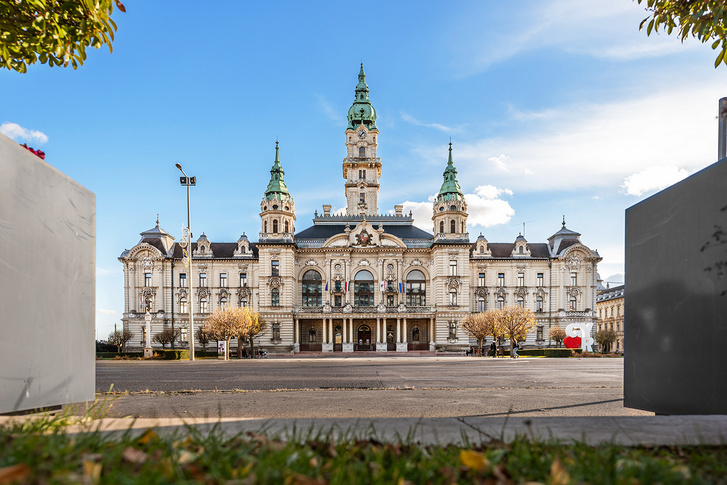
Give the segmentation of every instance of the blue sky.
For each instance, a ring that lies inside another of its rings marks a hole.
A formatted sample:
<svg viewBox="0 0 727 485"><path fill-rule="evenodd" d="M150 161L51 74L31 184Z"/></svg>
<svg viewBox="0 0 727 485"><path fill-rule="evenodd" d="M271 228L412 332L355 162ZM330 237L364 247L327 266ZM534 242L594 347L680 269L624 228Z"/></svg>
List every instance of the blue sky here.
<svg viewBox="0 0 727 485"><path fill-rule="evenodd" d="M717 101L727 93L723 68L713 69L714 52L708 46L663 35L648 37L637 29L645 9L631 0L542 0L511 3L489 1L413 2L185 2L124 0L128 12L114 14L118 26L113 55L105 48L90 51L85 65L77 70L32 66L27 74L1 71L3 133L46 152L46 161L93 191L97 199L97 330L104 339L123 312L123 274L118 255L138 242L140 232L154 226L157 212L163 228L179 239L186 216L186 198L174 164L179 161L199 182L192 190L192 224L195 237L204 231L213 243L235 241L244 231L254 242L260 230L259 204L268 180L277 138L287 184L296 202L297 230L303 230L323 203L342 208L345 200L341 164L345 151L346 113L352 102L360 62L364 62L371 99L379 115L379 152L383 165L379 206L382 213L401 203L414 212L418 224L431 232L431 197L441 185L450 137L460 183L468 198L470 239L482 232L490 242L513 242L524 226L527 240L541 243L560 228L561 217L605 258L598 269L603 278L623 272L624 209L717 160Z"/></svg>

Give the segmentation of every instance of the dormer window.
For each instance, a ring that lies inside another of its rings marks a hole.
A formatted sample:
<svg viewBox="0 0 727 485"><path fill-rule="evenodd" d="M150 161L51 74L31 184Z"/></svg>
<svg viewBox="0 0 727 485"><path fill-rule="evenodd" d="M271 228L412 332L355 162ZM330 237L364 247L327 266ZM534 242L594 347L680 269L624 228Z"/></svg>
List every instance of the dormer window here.
<svg viewBox="0 0 727 485"><path fill-rule="evenodd" d="M523 254L523 248L521 245L518 249L519 254Z"/></svg>
<svg viewBox="0 0 727 485"><path fill-rule="evenodd" d="M365 203L365 192L361 192L360 195L360 203L363 204Z"/></svg>

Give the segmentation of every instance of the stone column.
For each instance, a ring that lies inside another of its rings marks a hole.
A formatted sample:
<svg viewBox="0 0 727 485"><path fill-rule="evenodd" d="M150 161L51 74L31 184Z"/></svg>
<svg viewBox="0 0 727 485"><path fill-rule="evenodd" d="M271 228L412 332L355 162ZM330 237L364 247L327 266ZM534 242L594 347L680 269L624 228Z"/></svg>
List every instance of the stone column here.
<svg viewBox="0 0 727 485"><path fill-rule="evenodd" d="M401 320L398 316L397 318L396 331L396 342L399 343L401 342Z"/></svg>
<svg viewBox="0 0 727 485"><path fill-rule="evenodd" d="M322 320L322 341L324 344L327 343L327 320L328 319L324 318Z"/></svg>
<svg viewBox="0 0 727 485"><path fill-rule="evenodd" d="M564 286L564 282L566 277L566 270L565 266L561 265L560 272L559 298L560 302L559 308L564 309L562 310L567 310L567 303Z"/></svg>
<svg viewBox="0 0 727 485"><path fill-rule="evenodd" d="M377 344L380 340L380 319L378 316L376 320L377 327L376 328L375 341Z"/></svg>
<svg viewBox="0 0 727 485"><path fill-rule="evenodd" d="M133 262L129 263L128 272L130 295L129 310L139 310L139 301L138 296L136 293L135 268Z"/></svg>
<svg viewBox="0 0 727 485"><path fill-rule="evenodd" d="M346 321L349 319L345 318L343 319L342 330L342 341L343 343L347 343L348 342L347 337L347 326L348 322Z"/></svg>
<svg viewBox="0 0 727 485"><path fill-rule="evenodd" d="M407 343L407 334L408 336L407 329L407 317L403 318L403 337L402 341L403 343Z"/></svg>
<svg viewBox="0 0 727 485"><path fill-rule="evenodd" d="M299 344L299 319L294 317L293 321L294 327L294 342L295 344Z"/></svg>

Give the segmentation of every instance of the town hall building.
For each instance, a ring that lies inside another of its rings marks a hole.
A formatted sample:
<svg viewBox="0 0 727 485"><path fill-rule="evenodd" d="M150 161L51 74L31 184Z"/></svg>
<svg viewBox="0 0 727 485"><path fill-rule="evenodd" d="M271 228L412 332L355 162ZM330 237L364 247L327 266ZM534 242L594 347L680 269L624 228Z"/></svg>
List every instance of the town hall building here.
<svg viewBox="0 0 727 485"><path fill-rule="evenodd" d="M286 185L277 141L268 187L262 190L260 236L252 243L244 234L235 242L215 242L203 234L191 246L191 269L185 266L182 246L158 225L142 233L138 244L118 257L124 267L124 299L123 328L134 333L128 349L145 346L145 312L151 313L151 335L171 327L180 329L185 342L195 334L189 331L188 305L192 305L195 328L202 326L211 313L230 306L252 306L266 323L266 329L257 338L256 346L271 352L392 352L462 350L475 344L462 329L462 322L470 313L516 304L535 311L537 326L524 343L525 347L547 347L549 329L575 323L595 323L598 253L581 243L579 234L564 225L545 242L529 242L520 234L511 242L490 244L482 234L471 242L467 226L467 202L458 181L450 142L441 186L432 207L432 233L416 227L411 214L405 214L401 205L394 206L393 213L382 214L378 204L382 163L376 152L380 134L362 64L345 130L346 152L342 165L346 202L345 215L332 214L330 205L323 205L321 215L316 210L312 226L297 230L294 196Z"/></svg>

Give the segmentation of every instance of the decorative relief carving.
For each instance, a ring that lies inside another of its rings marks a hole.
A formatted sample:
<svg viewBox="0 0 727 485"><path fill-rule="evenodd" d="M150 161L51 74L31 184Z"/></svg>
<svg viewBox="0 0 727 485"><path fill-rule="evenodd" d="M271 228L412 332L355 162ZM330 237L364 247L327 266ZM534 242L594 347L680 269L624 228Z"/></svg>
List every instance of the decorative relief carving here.
<svg viewBox="0 0 727 485"><path fill-rule="evenodd" d="M566 290L567 295L572 296L570 297L575 297L579 298L582 292L581 291L578 287L568 287Z"/></svg>
<svg viewBox="0 0 727 485"><path fill-rule="evenodd" d="M229 301L230 292L223 288L218 292L218 303L222 304L221 303L221 301L224 297L225 298Z"/></svg>
<svg viewBox="0 0 727 485"><path fill-rule="evenodd" d="M580 268L581 262L581 258L578 257L578 255L572 255L566 258L565 265L566 267L572 270L576 270Z"/></svg>
<svg viewBox="0 0 727 485"><path fill-rule="evenodd" d="M154 263L152 258L147 254L147 255L142 258L141 261L142 268L147 269L151 269L154 267Z"/></svg>
<svg viewBox="0 0 727 485"><path fill-rule="evenodd" d="M282 285L282 281L280 277L275 276L271 277L270 277L268 281L268 285L272 288L278 288Z"/></svg>
<svg viewBox="0 0 727 485"><path fill-rule="evenodd" d="M252 293L251 294L251 290L247 287L242 287L237 290L237 294L239 299L246 299L250 297Z"/></svg>
<svg viewBox="0 0 727 485"><path fill-rule="evenodd" d="M521 298L525 298L527 296L528 292L526 288L524 287L518 287L515 291L516 296Z"/></svg>
<svg viewBox="0 0 727 485"><path fill-rule="evenodd" d="M307 266L317 266L318 264L314 259L310 259L305 262L306 267Z"/></svg>
<svg viewBox="0 0 727 485"><path fill-rule="evenodd" d="M447 278L445 285L448 290L458 290L461 285L460 277L456 276L451 276Z"/></svg>
<svg viewBox="0 0 727 485"><path fill-rule="evenodd" d="M209 288L205 287L201 287L197 289L197 294L199 298L206 298L210 296L210 292Z"/></svg>
<svg viewBox="0 0 727 485"><path fill-rule="evenodd" d="M489 292L487 288L483 287L479 287L475 289L475 296L487 298L487 297L489 294Z"/></svg>
<svg viewBox="0 0 727 485"><path fill-rule="evenodd" d="M506 297L507 295L507 291L502 287L501 287L497 289L495 293L498 297L501 296Z"/></svg>

